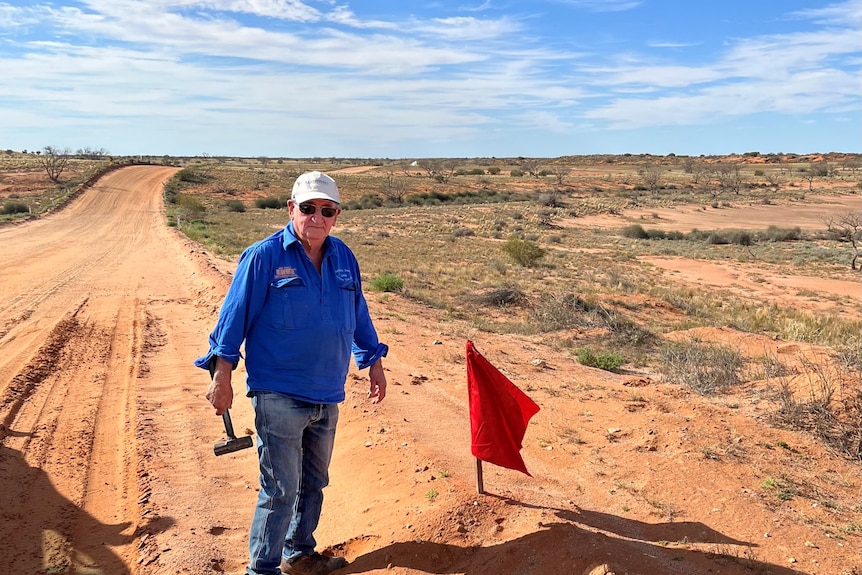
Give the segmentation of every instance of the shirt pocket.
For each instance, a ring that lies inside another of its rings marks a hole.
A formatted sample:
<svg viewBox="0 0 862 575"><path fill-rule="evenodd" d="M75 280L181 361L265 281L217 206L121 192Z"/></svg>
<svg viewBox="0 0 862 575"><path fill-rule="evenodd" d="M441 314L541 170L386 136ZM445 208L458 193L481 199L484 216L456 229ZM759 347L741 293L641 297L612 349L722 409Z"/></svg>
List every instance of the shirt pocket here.
<svg viewBox="0 0 862 575"><path fill-rule="evenodd" d="M309 327L312 316L313 299L303 278L297 276L277 280L270 283L270 299L272 303L272 320L274 327L282 329L299 329Z"/></svg>
<svg viewBox="0 0 862 575"><path fill-rule="evenodd" d="M340 297L340 301L342 309L342 316L344 323L344 330L352 332L356 330L356 304L357 288L356 283L352 278L347 280L339 280L338 284Z"/></svg>

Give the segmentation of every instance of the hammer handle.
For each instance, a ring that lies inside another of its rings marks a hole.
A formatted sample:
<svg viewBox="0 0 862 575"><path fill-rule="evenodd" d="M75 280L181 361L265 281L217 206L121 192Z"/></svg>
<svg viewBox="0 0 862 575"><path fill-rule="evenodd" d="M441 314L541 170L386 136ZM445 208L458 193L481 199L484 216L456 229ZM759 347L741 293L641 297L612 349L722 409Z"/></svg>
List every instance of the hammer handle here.
<svg viewBox="0 0 862 575"><path fill-rule="evenodd" d="M223 420L226 432L229 439L236 439L235 433L229 413L227 408L222 415ZM211 356L208 366L211 378L213 378L215 373L215 369L217 358L217 356Z"/></svg>
<svg viewBox="0 0 862 575"><path fill-rule="evenodd" d="M235 433L229 413L229 410L226 409L222 415L226 432L229 439L236 439Z"/></svg>

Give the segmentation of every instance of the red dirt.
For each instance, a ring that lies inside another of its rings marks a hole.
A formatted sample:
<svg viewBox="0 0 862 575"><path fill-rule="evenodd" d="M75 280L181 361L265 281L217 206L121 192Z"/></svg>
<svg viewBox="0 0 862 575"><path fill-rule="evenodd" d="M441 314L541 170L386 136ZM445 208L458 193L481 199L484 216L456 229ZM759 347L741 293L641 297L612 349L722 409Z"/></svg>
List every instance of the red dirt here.
<svg viewBox="0 0 862 575"><path fill-rule="evenodd" d="M860 468L802 433L777 429L764 423L772 404L767 382L752 382L732 395L707 400L646 373L614 374L581 366L536 338L475 333L437 311L406 300L368 294L380 335L393 349L386 363L391 389L384 404L373 406L364 398L365 374L350 373L318 542L322 548L345 554L352 563L339 573L528 575L805 573L839 575L860 570ZM0 276L0 519L0 573L163 574L244 573L247 530L258 486L254 450L214 458L211 445L224 437L220 422L205 399L206 375L190 363L203 349L229 281L230 262L218 261L164 225L160 190L174 167L132 167L109 174L62 212L19 226L0 229L6 272ZM486 495L476 495L466 404L464 340L471 336L479 350L543 407L528 429L523 455L533 477L485 465ZM756 357L772 352L793 366L823 352L811 346L721 328L673 335L729 343ZM846 281L786 278L783 284L759 288L791 305L809 302L797 289L846 294ZM681 270L679 280L709 283L716 273L737 273L735 264L705 264L690 278L690 263L653 262ZM239 395L232 412L239 433L251 426L251 408ZM787 483L796 492L784 501L775 493Z"/></svg>

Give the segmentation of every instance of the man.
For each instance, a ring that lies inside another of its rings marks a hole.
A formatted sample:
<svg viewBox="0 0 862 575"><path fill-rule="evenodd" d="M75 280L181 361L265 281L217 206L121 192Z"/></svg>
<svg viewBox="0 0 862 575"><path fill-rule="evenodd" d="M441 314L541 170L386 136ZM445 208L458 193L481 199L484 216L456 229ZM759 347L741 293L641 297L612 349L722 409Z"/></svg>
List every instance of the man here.
<svg viewBox="0 0 862 575"><path fill-rule="evenodd" d="M340 402L345 398L344 388L351 352L359 369L369 368L370 389L367 393L373 404L383 400L387 390L382 360L389 348L379 341L361 290L360 271L355 256L342 241L329 235L341 211L339 191L332 177L316 171L297 177L288 206L291 221L283 229L247 248L242 254L215 327L209 338L210 351L194 363L205 369L214 361L213 379L206 395L219 416L232 404L231 374L240 359L240 347L244 341L248 393L255 411L261 487L251 527L248 575L277 575L281 572L293 575L325 575L348 564L342 557L329 557L315 551L314 531L318 525L332 452Z"/></svg>

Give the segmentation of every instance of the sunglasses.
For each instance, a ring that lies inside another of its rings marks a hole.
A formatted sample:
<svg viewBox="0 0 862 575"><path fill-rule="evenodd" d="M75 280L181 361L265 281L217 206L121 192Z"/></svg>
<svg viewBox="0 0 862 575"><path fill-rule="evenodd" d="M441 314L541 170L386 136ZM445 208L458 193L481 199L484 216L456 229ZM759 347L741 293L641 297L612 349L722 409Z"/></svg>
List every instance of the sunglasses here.
<svg viewBox="0 0 862 575"><path fill-rule="evenodd" d="M312 215L316 213L318 206L307 203L298 204L298 207L301 213L307 215ZM338 207L322 206L320 209L320 213L323 217L328 218L334 217L338 211Z"/></svg>

